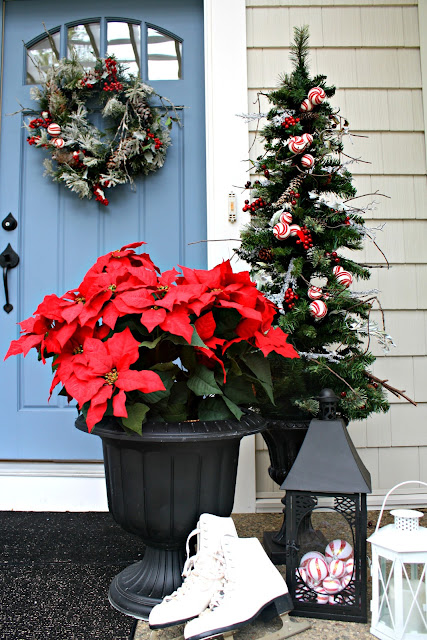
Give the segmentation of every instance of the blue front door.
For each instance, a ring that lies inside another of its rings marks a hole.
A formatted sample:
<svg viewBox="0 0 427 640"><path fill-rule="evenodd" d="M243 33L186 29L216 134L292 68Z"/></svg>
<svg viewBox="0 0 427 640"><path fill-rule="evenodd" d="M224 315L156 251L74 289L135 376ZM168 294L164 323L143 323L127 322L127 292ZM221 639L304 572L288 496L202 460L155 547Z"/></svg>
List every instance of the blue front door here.
<svg viewBox="0 0 427 640"><path fill-rule="evenodd" d="M0 222L10 211L18 222L17 228L9 233L0 226L0 254L9 242L20 258L20 264L8 274L9 297L14 309L8 314L3 310L4 290L0 290L0 353L4 356L11 340L18 337L19 329L16 323L30 316L45 294L61 294L77 285L98 256L128 243L144 240L154 262L162 269L181 264L201 268L206 266L205 244L206 228L204 101L203 0L124 0L120 2L88 0L74 0L70 3L53 0L17 0L5 2L0 185ZM75 49L100 57L116 53L129 61L133 71L139 68L143 79L178 106L183 127L173 126L172 139L164 167L150 176L136 180L134 191L127 184L108 191L109 206L105 207L93 201L81 200L63 185L57 185L43 175L43 152L28 146L21 113L10 116L22 106L38 109L30 97L31 84L35 82L32 64L27 52L47 62L66 55L74 41ZM99 459L101 451L98 438L83 435L73 427L77 411L60 396L47 401L51 377L50 365L38 364L35 352L25 357L11 358L1 365L0 401L1 412L0 459L78 460Z"/></svg>

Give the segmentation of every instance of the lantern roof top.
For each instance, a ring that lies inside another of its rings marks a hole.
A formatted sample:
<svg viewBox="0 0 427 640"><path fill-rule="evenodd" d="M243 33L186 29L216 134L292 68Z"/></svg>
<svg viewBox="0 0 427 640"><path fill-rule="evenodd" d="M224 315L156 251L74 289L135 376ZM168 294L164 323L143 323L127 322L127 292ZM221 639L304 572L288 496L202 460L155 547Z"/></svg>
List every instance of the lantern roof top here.
<svg viewBox="0 0 427 640"><path fill-rule="evenodd" d="M421 527L419 529L411 531L406 531L396 528L394 524L389 524L375 531L368 539L371 544L396 552L427 552L427 528Z"/></svg>
<svg viewBox="0 0 427 640"><path fill-rule="evenodd" d="M371 480L370 475L359 456L342 419L326 420L313 419L310 425L298 455L291 469L280 489L300 491L313 491L317 493L347 494L352 493L371 493Z"/></svg>

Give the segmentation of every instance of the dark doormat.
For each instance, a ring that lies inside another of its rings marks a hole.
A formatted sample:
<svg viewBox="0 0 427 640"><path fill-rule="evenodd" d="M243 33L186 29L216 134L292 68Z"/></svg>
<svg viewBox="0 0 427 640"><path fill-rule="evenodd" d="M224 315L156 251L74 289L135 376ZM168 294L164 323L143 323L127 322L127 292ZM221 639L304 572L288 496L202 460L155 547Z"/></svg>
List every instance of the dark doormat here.
<svg viewBox="0 0 427 640"><path fill-rule="evenodd" d="M126 532L114 522L109 513L62 513L0 512L0 640L127 640L132 627L133 619L122 614L112 608L108 601L108 591L110 583L114 576L131 563L140 560L143 553L143 543L136 537Z"/></svg>

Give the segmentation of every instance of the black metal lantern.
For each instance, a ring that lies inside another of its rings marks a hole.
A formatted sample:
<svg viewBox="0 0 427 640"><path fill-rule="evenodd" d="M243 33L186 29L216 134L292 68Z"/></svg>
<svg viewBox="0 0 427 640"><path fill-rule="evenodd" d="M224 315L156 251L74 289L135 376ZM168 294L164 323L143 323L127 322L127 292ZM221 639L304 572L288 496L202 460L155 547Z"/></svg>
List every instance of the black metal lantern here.
<svg viewBox="0 0 427 640"><path fill-rule="evenodd" d="M336 404L338 400L332 390L325 389L319 397L322 419L312 420L296 461L281 487L287 491L284 499L286 518L286 578L289 590L294 603L293 615L360 622L367 622L366 592L367 582L366 555L366 539L367 519L366 496L371 490L370 474L362 462L349 436L343 420L336 417ZM307 522L312 522L312 527L307 527Z"/></svg>

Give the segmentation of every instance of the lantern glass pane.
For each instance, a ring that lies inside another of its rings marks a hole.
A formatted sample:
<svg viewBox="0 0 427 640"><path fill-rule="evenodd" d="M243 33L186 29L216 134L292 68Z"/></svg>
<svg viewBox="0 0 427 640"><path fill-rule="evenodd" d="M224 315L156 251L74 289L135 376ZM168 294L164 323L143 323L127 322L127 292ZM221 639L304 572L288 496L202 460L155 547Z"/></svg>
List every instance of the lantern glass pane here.
<svg viewBox="0 0 427 640"><path fill-rule="evenodd" d="M299 525L297 538L299 567L296 571L297 592L295 596L303 602L341 606L355 603L354 560L354 543L352 529L347 519L340 513L330 508L326 504L312 510L311 515L304 516Z"/></svg>
<svg viewBox="0 0 427 640"><path fill-rule="evenodd" d="M402 566L402 572L403 576L402 583L402 598L403 618L406 632L413 633L413 632L426 634L427 630L426 607L427 609L426 590L426 565L419 563L404 563Z"/></svg>
<svg viewBox="0 0 427 640"><path fill-rule="evenodd" d="M379 586L378 621L390 628L394 629L394 614L395 606L394 583L394 561L388 559L381 556L379 556Z"/></svg>

